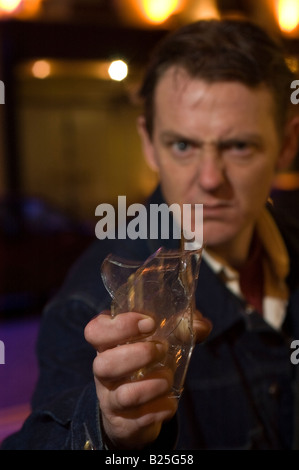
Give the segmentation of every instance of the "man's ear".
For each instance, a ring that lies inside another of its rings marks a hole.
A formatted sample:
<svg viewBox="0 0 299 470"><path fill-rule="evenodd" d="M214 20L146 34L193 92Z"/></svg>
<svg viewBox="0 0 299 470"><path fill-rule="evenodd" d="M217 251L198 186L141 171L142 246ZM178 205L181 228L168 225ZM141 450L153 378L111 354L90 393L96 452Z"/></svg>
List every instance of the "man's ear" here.
<svg viewBox="0 0 299 470"><path fill-rule="evenodd" d="M277 170L281 171L289 169L293 161L297 155L299 150L299 115L296 115L289 120L285 126L282 143L281 149L277 164Z"/></svg>
<svg viewBox="0 0 299 470"><path fill-rule="evenodd" d="M146 160L151 169L156 172L159 171L159 168L155 154L155 152L151 137L149 136L148 131L146 125L145 117L142 115L138 117L137 122L137 129L141 140L143 152Z"/></svg>

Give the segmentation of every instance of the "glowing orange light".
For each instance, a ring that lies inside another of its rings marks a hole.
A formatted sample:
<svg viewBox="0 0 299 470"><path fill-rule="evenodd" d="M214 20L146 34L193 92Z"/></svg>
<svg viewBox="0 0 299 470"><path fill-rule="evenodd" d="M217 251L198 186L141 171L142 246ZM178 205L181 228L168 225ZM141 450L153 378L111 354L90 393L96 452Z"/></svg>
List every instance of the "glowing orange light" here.
<svg viewBox="0 0 299 470"><path fill-rule="evenodd" d="M180 349L176 352L175 357L175 362L178 364L180 361L182 357L182 349Z"/></svg>
<svg viewBox="0 0 299 470"><path fill-rule="evenodd" d="M297 27L299 23L299 4L298 0L279 0L277 9L278 15L278 19L279 25L282 31L289 32L293 31Z"/></svg>
<svg viewBox="0 0 299 470"><path fill-rule="evenodd" d="M200 0L202 1L197 4L196 3L191 11L192 17L193 15L193 20L219 18L220 16L215 0Z"/></svg>
<svg viewBox="0 0 299 470"><path fill-rule="evenodd" d="M3 11L8 13L12 12L18 8L22 1L23 0L0 0L0 9Z"/></svg>
<svg viewBox="0 0 299 470"><path fill-rule="evenodd" d="M39 60L35 62L34 63L32 67L32 73L34 76L34 77L42 79L45 78L50 75L51 71L51 67L48 61L44 60Z"/></svg>
<svg viewBox="0 0 299 470"><path fill-rule="evenodd" d="M27 17L33 16L33 15L37 14L40 8L41 8L41 4L42 0L23 0L22 9L22 16Z"/></svg>
<svg viewBox="0 0 299 470"><path fill-rule="evenodd" d="M141 0L142 8L144 13L148 20L149 20L153 23L157 23L158 24L163 22L167 19L177 10L180 5L181 1L179 0Z"/></svg>

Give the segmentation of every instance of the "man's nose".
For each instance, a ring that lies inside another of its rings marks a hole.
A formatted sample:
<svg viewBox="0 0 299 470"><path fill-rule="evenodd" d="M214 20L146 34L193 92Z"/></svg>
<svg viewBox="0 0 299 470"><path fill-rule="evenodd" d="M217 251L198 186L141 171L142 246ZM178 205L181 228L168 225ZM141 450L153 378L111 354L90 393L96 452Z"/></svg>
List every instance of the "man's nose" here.
<svg viewBox="0 0 299 470"><path fill-rule="evenodd" d="M205 144L200 150L197 169L197 174L198 182L202 189L208 191L212 191L217 189L224 183L225 179L225 172L224 163L221 157L221 155L217 148L214 144Z"/></svg>

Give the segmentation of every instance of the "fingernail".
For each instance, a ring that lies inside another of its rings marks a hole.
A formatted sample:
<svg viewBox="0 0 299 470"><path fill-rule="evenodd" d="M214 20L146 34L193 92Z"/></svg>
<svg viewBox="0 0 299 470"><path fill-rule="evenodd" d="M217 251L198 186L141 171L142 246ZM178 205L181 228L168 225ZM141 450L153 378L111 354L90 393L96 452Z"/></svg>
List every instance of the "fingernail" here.
<svg viewBox="0 0 299 470"><path fill-rule="evenodd" d="M155 323L153 318L149 317L146 317L138 321L138 328L141 334L142 333L149 333L153 331L155 327Z"/></svg>

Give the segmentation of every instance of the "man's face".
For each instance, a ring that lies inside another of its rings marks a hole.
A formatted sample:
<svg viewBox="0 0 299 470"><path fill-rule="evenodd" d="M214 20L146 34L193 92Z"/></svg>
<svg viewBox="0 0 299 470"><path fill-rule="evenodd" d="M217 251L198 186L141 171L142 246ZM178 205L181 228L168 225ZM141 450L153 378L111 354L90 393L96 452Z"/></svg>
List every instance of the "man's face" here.
<svg viewBox="0 0 299 470"><path fill-rule="evenodd" d="M251 89L240 83L234 82L218 82L210 84L198 79L191 78L184 70L171 68L164 74L157 86L155 97L155 109L152 139L143 131L143 138L145 153L149 162L159 173L163 195L168 203L191 204L202 203L204 218L204 241L208 247L220 253L244 245L247 250L255 222L266 202L279 156L280 143L275 122L273 97L266 88Z"/></svg>

